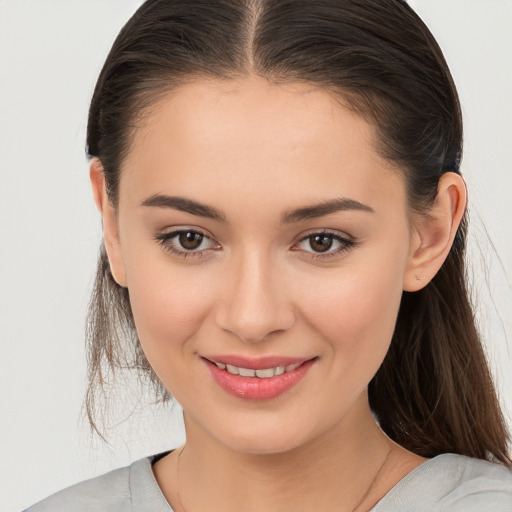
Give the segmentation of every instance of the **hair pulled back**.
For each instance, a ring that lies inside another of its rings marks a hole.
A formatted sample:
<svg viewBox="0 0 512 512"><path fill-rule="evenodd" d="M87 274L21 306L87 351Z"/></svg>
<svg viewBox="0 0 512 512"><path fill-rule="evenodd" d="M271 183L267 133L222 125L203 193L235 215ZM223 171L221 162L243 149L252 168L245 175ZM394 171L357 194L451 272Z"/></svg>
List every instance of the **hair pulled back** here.
<svg viewBox="0 0 512 512"><path fill-rule="evenodd" d="M147 0L121 30L101 71L90 106L87 140L88 157L101 160L109 199L117 207L120 172L138 122L164 94L188 82L209 78L229 80L256 74L274 83L305 82L332 92L375 127L377 150L400 169L406 181L410 208L425 213L436 197L438 182L444 172L458 172L462 153L462 119L457 93L443 54L429 30L404 0L176 0ZM447 452L510 463L507 451L507 432L469 302L464 259L467 219L463 220L447 259L434 279L422 290L412 293L404 292L390 351L369 386L370 405L386 435L411 451L428 458ZM141 351L131 311L128 291L114 282L103 246L89 312L89 387L85 403L93 427L96 391L106 382L106 374L126 365L137 369L153 383L163 399L169 398Z"/></svg>

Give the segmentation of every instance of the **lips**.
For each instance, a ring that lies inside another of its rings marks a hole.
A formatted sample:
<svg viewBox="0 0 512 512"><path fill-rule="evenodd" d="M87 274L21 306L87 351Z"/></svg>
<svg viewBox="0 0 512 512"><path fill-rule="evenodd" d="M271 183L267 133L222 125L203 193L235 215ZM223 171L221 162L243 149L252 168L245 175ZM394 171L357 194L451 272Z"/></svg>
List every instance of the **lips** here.
<svg viewBox="0 0 512 512"><path fill-rule="evenodd" d="M301 363L292 364L287 366L281 365L274 367L258 369L244 368L222 363L215 363L217 367L224 370L233 375L240 375L244 377L259 378L269 378L280 375L295 370Z"/></svg>
<svg viewBox="0 0 512 512"><path fill-rule="evenodd" d="M236 397L249 400L264 400L275 398L296 385L300 381L318 358L297 358L270 356L252 359L241 356L225 355L217 355L213 356L202 356L214 380L223 390Z"/></svg>
<svg viewBox="0 0 512 512"><path fill-rule="evenodd" d="M213 363L217 363L244 368L259 369L274 368L280 366L286 366L294 364L301 364L313 358L314 357L299 358L301 357L273 356L264 356L256 358L252 358L236 355L229 355L204 355L203 358L208 360Z"/></svg>

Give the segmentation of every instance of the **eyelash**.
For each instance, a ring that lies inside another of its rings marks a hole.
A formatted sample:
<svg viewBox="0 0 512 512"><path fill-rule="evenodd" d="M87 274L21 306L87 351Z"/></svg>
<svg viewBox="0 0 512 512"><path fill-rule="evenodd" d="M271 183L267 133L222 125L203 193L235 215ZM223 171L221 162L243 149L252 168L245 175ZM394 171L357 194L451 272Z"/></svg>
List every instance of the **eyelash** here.
<svg viewBox="0 0 512 512"><path fill-rule="evenodd" d="M209 240L213 243L212 239L207 234L195 229L180 229L166 233L155 235L155 239L165 250L178 256L184 259L190 257L201 258L206 257L206 252L210 249L194 250L178 249L174 240L182 234L191 234L203 236L202 245L203 240ZM341 246L337 249L331 252L330 247L326 253L310 251L304 251L309 255L305 257L315 260L320 260L337 256L345 252L358 245L357 241L343 237L336 233L328 230L322 230L320 231L311 233L303 237L293 246L295 247L316 236L320 236L329 237ZM294 251L299 251L300 249L291 248Z"/></svg>
<svg viewBox="0 0 512 512"><path fill-rule="evenodd" d="M203 236L203 240L213 240L207 234L195 229L181 229L162 234L155 235L155 240L167 251L185 259L190 256L198 258L205 257L205 254L208 249L198 250L194 250L178 249L173 239L178 237L183 234L191 234Z"/></svg>
<svg viewBox="0 0 512 512"><path fill-rule="evenodd" d="M321 231L310 233L302 238L296 245L299 245L304 242L311 239L316 236L330 237L333 241L339 243L339 248L331 252L330 247L328 251L323 253L311 251L305 251L309 255L307 257L316 260L320 260L335 257L348 251L358 245L358 242L347 237L340 236L338 233L327 230L321 230ZM291 249L295 251L299 249Z"/></svg>

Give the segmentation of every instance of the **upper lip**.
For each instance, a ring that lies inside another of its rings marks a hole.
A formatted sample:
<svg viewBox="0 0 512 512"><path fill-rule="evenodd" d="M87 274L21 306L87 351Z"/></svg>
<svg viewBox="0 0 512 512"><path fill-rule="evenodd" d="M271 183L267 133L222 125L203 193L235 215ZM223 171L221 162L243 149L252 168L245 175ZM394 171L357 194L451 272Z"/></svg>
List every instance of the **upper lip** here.
<svg viewBox="0 0 512 512"><path fill-rule="evenodd" d="M301 364L307 361L316 358L314 357L295 357L271 355L258 357L254 358L241 355L223 355L203 355L202 357L213 363L220 363L227 364L241 368L252 369L261 369L274 368L280 366L286 366L294 364Z"/></svg>

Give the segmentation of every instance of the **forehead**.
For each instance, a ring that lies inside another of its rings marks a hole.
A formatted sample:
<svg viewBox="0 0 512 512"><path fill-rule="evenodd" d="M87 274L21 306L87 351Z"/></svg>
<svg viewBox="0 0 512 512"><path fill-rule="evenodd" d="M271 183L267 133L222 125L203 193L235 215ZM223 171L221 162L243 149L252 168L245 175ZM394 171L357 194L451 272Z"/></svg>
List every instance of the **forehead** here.
<svg viewBox="0 0 512 512"><path fill-rule="evenodd" d="M348 193L362 196L382 186L381 180L393 180L395 185L401 181L396 170L374 150L374 130L366 121L343 105L332 93L304 83L272 84L259 76L233 81L203 80L180 87L161 98L142 118L122 170L121 189L137 189L141 195L170 191L206 200L209 193L220 188L236 195L244 194L269 193L269 187L302 200L321 200L337 186L346 187Z"/></svg>

